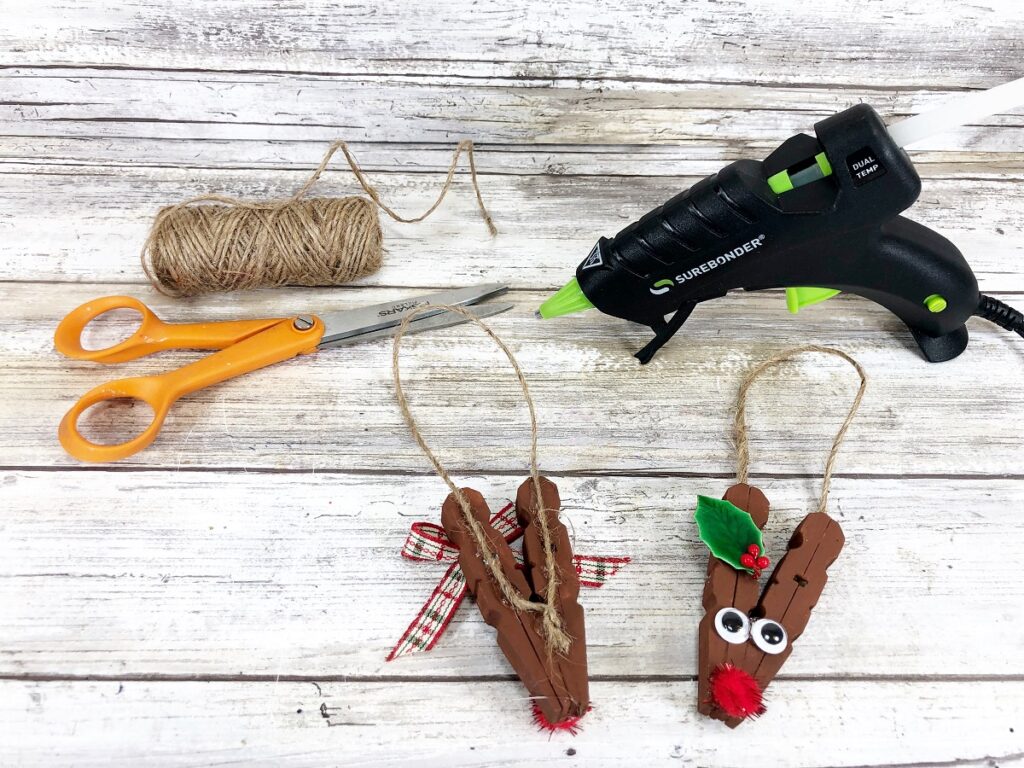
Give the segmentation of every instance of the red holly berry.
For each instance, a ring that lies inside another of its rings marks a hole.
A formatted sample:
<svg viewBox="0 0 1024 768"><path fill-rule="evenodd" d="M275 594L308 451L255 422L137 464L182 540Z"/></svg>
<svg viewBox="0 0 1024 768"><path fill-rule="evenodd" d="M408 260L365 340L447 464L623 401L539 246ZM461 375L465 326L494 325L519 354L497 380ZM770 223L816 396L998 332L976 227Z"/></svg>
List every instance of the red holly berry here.
<svg viewBox="0 0 1024 768"><path fill-rule="evenodd" d="M749 553L745 553L741 555L740 560L741 564L744 568L751 569L755 567L756 563L755 556Z"/></svg>
<svg viewBox="0 0 1024 768"><path fill-rule="evenodd" d="M748 547L747 551L755 558L760 554L760 547L755 543L751 543Z"/></svg>
<svg viewBox="0 0 1024 768"><path fill-rule="evenodd" d="M765 556L761 556L756 559L755 564L756 568L760 570L767 568L770 564L770 560Z"/></svg>

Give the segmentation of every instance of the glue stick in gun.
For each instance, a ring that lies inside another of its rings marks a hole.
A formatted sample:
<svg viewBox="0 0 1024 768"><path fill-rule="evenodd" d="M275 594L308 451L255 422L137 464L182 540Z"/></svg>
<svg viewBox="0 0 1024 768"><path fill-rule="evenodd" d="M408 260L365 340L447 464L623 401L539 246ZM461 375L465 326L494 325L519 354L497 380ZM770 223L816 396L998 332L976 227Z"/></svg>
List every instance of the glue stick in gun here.
<svg viewBox="0 0 1024 768"><path fill-rule="evenodd" d="M816 138L801 133L787 140L763 161L738 160L669 200L609 239L602 237L576 270L576 277L543 304L537 314L546 319L593 307L607 314L649 326L656 337L635 356L644 364L677 332L698 303L721 297L734 289L759 290L786 287L786 302L791 313L846 291L885 306L906 324L927 360L938 363L958 356L969 342L965 321L976 314L1024 336L1024 315L999 301L980 294L975 276L956 246L939 234L898 214L916 201L921 189L920 179L903 148L926 137L1024 103L1024 77L886 127L874 109L862 103L815 124Z"/></svg>

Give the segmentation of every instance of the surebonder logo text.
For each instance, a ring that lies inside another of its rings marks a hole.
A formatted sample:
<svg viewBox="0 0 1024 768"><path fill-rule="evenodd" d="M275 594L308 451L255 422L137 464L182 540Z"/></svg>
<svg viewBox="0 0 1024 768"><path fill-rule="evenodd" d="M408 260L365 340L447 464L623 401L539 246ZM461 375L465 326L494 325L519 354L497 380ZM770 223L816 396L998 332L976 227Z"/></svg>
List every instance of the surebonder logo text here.
<svg viewBox="0 0 1024 768"><path fill-rule="evenodd" d="M661 295L669 291L672 287L697 278L746 254L755 250L763 245L766 235L761 234L756 237L717 257L709 260L686 271L676 275L671 279L666 278L658 280L648 289L652 295Z"/></svg>

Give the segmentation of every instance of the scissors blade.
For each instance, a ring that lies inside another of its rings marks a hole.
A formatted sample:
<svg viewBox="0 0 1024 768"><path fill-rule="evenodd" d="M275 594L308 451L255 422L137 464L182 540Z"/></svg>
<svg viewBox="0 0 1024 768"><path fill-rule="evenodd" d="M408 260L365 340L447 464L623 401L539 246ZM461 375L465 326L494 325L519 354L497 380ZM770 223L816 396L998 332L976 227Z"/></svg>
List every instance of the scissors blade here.
<svg viewBox="0 0 1024 768"><path fill-rule="evenodd" d="M507 284L493 283L417 296L396 301L343 311L318 314L325 325L325 331L319 346L323 347L332 346L349 337L362 335L374 331L399 325L404 317L420 307L432 304L467 305L474 304L507 291ZM423 312L420 317L428 317L443 310L434 312Z"/></svg>
<svg viewBox="0 0 1024 768"><path fill-rule="evenodd" d="M439 309L436 313L417 317L410 325L407 333L416 333L427 330L443 328L467 322L467 318L460 314ZM394 325L388 327L350 336L335 340L327 344L321 342L320 347L333 347L392 337L397 333L399 325ZM468 311L477 318L489 317L509 310L513 308L514 304L488 304L484 305L467 307Z"/></svg>

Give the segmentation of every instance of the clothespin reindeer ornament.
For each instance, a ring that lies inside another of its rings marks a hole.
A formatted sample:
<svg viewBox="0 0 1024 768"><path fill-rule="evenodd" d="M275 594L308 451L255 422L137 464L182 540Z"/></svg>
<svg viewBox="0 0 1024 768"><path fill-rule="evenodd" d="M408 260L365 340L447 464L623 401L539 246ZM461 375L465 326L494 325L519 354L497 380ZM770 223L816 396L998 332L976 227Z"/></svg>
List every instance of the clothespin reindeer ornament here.
<svg viewBox="0 0 1024 768"><path fill-rule="evenodd" d="M764 712L763 693L792 652L794 644L806 627L827 580L827 571L841 551L845 539L839 524L823 512L809 513L793 533L785 553L761 590L758 571L711 554L703 595L704 616L699 627L699 651L698 708L703 714L723 720L731 727ZM738 483L728 490L716 509L705 496L698 499L698 517L726 520L743 516L759 534L769 519L769 502L761 490L753 486ZM741 535L734 542L736 551L769 565L757 541ZM757 556L749 550L757 547Z"/></svg>
<svg viewBox="0 0 1024 768"><path fill-rule="evenodd" d="M540 727L551 730L573 730L590 706L584 614L577 600L580 587L568 533L558 518L560 500L556 485L542 476L536 484L531 477L520 486L515 503L516 517L523 530L523 569L518 571L513 553L503 537L489 525L491 513L482 495L470 488L460 489L485 537L489 551L483 551L465 519L455 492L449 495L442 507L442 526L459 551L459 562L484 621L496 629L498 645L533 699L535 720ZM552 594L557 624L552 624L549 612L524 609L523 602L544 606ZM549 561L543 532L546 528L551 559ZM511 586L511 600L507 588L499 582L501 578ZM557 582L552 586L551 573L557 574ZM502 575L496 579L489 565ZM553 561L556 567L550 571L547 564ZM540 485L540 504L535 485Z"/></svg>
<svg viewBox="0 0 1024 768"><path fill-rule="evenodd" d="M764 692L793 651L793 645L808 626L810 616L827 582L827 572L841 552L845 540L840 525L826 513L830 483L839 447L866 391L866 374L855 360L837 349L810 346L794 349L754 368L741 385L735 424L739 482L728 489L722 501L700 495L695 516L700 537L711 550L702 600L704 612L698 631L698 711L733 727L765 712ZM847 418L835 438L826 465L818 511L808 514L793 532L785 552L761 589L761 573L770 566L761 533L769 518L769 501L761 490L748 484L749 456L745 417L746 393L760 373L806 351L836 355L853 364L862 381Z"/></svg>
<svg viewBox="0 0 1024 768"><path fill-rule="evenodd" d="M537 422L527 383L511 351L485 324L461 307L431 304L409 314L395 337L392 364L399 406L415 440L451 491L442 506L441 521L446 536L458 553L458 562L467 590L474 596L484 621L496 629L498 645L533 699L534 720L542 729L577 731L580 718L590 709L584 613L577 599L583 558L574 557L568 532L559 519L560 499L556 485L539 474L537 462ZM518 489L515 502L516 522L522 530L522 569L518 567L508 531L499 531L494 525L502 522L502 515L493 516L483 496L474 489L458 487L426 444L412 416L402 388L398 364L400 344L408 325L420 312L442 310L458 312L485 331L509 359L523 391L531 421L530 476ZM463 598L443 596L452 611ZM416 631L419 616L400 642ZM430 630L435 642L445 625ZM389 659L402 652L397 645ZM618 566L628 559L612 558Z"/></svg>

